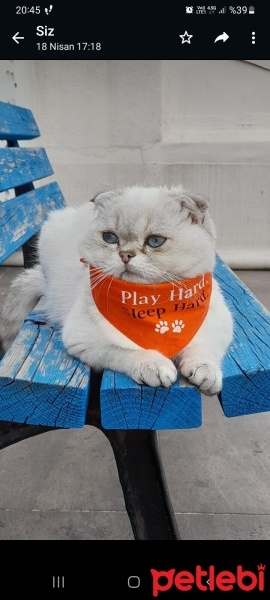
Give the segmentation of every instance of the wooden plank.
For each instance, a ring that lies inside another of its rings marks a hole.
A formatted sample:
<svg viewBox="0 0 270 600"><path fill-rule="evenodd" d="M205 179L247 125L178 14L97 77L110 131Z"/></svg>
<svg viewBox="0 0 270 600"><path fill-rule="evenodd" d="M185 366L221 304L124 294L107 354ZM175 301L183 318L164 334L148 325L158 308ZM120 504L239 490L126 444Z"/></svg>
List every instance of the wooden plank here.
<svg viewBox="0 0 270 600"><path fill-rule="evenodd" d="M14 422L65 428L83 427L85 423L90 384L90 370L84 364L68 355L63 346L61 339L60 332L48 326L42 313L32 312L29 320L25 321L22 329L0 363L0 419Z"/></svg>
<svg viewBox="0 0 270 600"><path fill-rule="evenodd" d="M53 170L48 159L45 149L41 148L19 148L4 148L0 149L0 192L23 185L30 182L49 176L53 174Z"/></svg>
<svg viewBox="0 0 270 600"><path fill-rule="evenodd" d="M40 229L43 222L51 210L62 208L65 204L63 196L58 184L54 182L7 201L0 203L0 227L1 231L0 244L0 264Z"/></svg>
<svg viewBox="0 0 270 600"><path fill-rule="evenodd" d="M215 274L234 317L234 338L223 364L224 382L221 398L221 404L225 415L229 417L270 411L270 315L266 308L259 302L255 296L218 257Z"/></svg>
<svg viewBox="0 0 270 600"><path fill-rule="evenodd" d="M13 105L8 103L0 102L0 140L23 140L32 139L40 136L40 132L32 113L29 109Z"/></svg>
<svg viewBox="0 0 270 600"><path fill-rule="evenodd" d="M101 409L101 421L104 429L150 429L154 430L167 429L186 429L199 427L202 421L201 396L194 387L187 386L182 379L169 388L160 387L154 388L144 385L139 385L124 374L106 370L103 375L100 393Z"/></svg>

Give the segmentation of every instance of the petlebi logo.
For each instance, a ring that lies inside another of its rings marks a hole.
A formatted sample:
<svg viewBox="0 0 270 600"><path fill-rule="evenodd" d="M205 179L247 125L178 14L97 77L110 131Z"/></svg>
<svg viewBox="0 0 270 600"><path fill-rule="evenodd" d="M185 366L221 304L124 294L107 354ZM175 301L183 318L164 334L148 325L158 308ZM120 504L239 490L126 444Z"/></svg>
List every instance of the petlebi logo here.
<svg viewBox="0 0 270 600"><path fill-rule="evenodd" d="M193 571L171 569L167 571L159 571L155 569L150 569L152 580L152 596L156 598L162 593L172 590L182 592L186 592L194 590L215 592L219 590L225 592L237 590L237 589L245 592L249 592L254 590L262 592L265 590L265 572L266 566L261 563L253 570L246 569L241 565L237 565L233 571L227 570L217 570L215 566L211 565L205 568L200 565L196 566Z"/></svg>

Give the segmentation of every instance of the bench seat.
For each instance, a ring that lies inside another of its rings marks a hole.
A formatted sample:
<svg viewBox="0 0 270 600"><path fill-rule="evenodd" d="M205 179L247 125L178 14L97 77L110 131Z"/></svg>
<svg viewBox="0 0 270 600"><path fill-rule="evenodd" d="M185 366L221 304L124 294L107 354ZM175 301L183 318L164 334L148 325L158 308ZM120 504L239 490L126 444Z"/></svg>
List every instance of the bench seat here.
<svg viewBox="0 0 270 600"><path fill-rule="evenodd" d="M60 338L60 332L47 325L43 312L33 311L27 318L20 333L0 363L0 419L28 424L67 428L84 427L91 383L90 369L66 353ZM234 338L223 364L224 382L220 400L225 415L229 417L266 411L270 410L270 315L243 283L237 278L221 259L217 257L215 275L221 286L234 317L235 331ZM201 397L196 389L188 384L182 378L170 388L141 386L123 374L106 370L103 374L100 391L101 422L104 429L184 429L200 427L202 421Z"/></svg>
<svg viewBox="0 0 270 600"><path fill-rule="evenodd" d="M222 407L225 415L231 417L270 411L270 313L258 300L254 294L239 279L229 268L226 264L217 257L216 275L223 292L234 318L234 337L223 363L224 379L224 385L220 397Z"/></svg>
<svg viewBox="0 0 270 600"><path fill-rule="evenodd" d="M85 422L90 382L90 369L76 359L67 354L62 344L59 332L46 324L43 313L31 312L14 342L0 363L0 420L62 428L83 427Z"/></svg>

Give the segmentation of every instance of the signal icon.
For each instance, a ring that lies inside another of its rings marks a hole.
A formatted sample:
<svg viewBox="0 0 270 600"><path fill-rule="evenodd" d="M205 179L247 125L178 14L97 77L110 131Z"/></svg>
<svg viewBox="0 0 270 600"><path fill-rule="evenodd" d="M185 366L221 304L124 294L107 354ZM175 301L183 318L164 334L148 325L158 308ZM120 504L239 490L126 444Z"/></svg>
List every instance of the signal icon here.
<svg viewBox="0 0 270 600"><path fill-rule="evenodd" d="M225 14L226 12L226 6L224 7L220 10L219 9L219 14Z"/></svg>

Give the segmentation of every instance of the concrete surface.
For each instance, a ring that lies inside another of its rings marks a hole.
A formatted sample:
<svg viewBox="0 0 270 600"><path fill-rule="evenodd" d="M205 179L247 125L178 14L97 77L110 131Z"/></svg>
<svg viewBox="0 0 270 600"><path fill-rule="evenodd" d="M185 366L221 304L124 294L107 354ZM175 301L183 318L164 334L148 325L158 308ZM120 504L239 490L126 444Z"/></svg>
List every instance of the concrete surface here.
<svg viewBox="0 0 270 600"><path fill-rule="evenodd" d="M88 426L80 430L67 430L50 432L19 443L1 451L0 459L0 540L132 540L133 536L127 515L111 448L106 438L97 430ZM202 427L196 430L164 431L159 432L160 448L171 497L182 539L187 540L266 540L270 538L270 442L269 437L270 413L227 419L223 414L217 398L203 398L204 414ZM238 276L257 294L255 295L270 309L269 287L270 279L268 271L237 271ZM1 267L0 272L0 308L11 280L21 269L14 267Z"/></svg>

